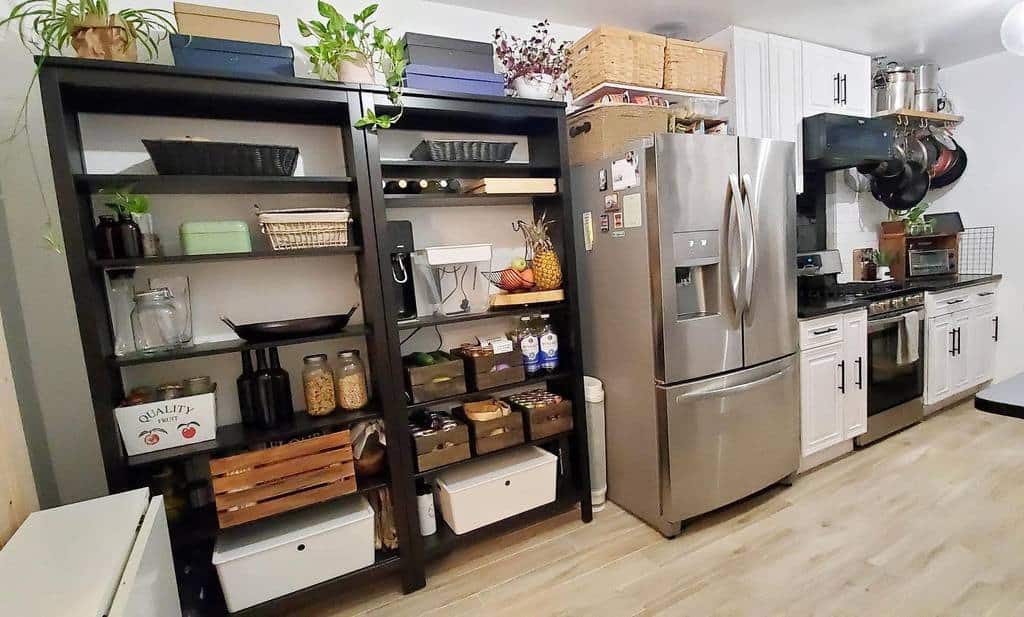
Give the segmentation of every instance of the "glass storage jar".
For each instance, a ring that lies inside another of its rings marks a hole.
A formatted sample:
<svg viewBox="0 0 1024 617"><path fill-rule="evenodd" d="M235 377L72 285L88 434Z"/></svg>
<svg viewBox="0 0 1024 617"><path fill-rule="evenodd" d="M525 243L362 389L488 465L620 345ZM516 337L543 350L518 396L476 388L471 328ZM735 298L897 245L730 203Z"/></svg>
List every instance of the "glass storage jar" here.
<svg viewBox="0 0 1024 617"><path fill-rule="evenodd" d="M140 292L135 295L135 306L131 314L131 319L136 348L139 352L152 353L173 348L181 345L181 316L170 292L164 288Z"/></svg>
<svg viewBox="0 0 1024 617"><path fill-rule="evenodd" d="M338 367L336 373L336 390L339 408L346 410L357 410L365 407L368 402L368 392L365 368L358 350L346 350L338 352Z"/></svg>
<svg viewBox="0 0 1024 617"><path fill-rule="evenodd" d="M307 408L307 413L314 416L320 416L330 414L337 407L334 386L334 376L326 354L318 354L305 357L303 361L302 381Z"/></svg>

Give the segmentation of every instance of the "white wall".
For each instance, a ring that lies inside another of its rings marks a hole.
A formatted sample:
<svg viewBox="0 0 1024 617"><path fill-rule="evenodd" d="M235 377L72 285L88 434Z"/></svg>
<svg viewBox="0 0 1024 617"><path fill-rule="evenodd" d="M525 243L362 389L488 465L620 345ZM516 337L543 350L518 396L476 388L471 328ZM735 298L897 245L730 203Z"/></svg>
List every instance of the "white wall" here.
<svg viewBox="0 0 1024 617"><path fill-rule="evenodd" d="M106 490L82 357L66 262L63 257L47 250L40 234L47 217L44 202L55 209L48 153L37 91L30 95L30 140L21 134L14 142L0 144L0 174L16 276L24 309L31 364L61 502L75 501L103 494ZM484 41L488 41L498 25L518 34L527 34L533 20L416 0L393 0L381 4L377 20L399 36L407 30ZM13 32L4 31L0 40L0 52L5 59L5 79L0 82L0 130L7 136L34 69L30 59ZM450 240L454 229L462 230L461 242L470 242L479 234L496 243L513 243L513 233L500 229L478 208L458 213L449 213L426 219L418 212L416 226L426 229L425 238ZM304 44L296 29L296 18L317 18L314 0L284 3L276 0L206 0L207 4L280 14L283 41L298 48ZM84 123L90 147L89 162L92 169L122 169L141 163L137 142L129 148L125 139L104 142L99 133L87 129L110 125L106 118L94 117ZM193 359L158 368L134 369L125 375L130 383L209 372L231 390L237 360L223 358L205 364ZM211 264L195 272L201 289L218 277L228 277L242 284L253 275L244 264ZM322 297L297 306L292 294L259 307L265 316L278 309L298 313L316 308ZM552 28L553 35L568 39L579 38L587 29L555 24ZM145 2L113 2L114 8L133 6L171 9L171 0L153 0ZM302 348L284 353L285 366L297 377ZM339 0L333 4L348 15L362 8L363 2ZM528 207L506 208L508 220L529 216ZM209 122L202 131L230 134L234 128ZM305 77L308 65L300 51L296 52L296 74ZM327 297L334 305L350 300L334 289ZM173 205L175 197L154 198L154 208ZM156 62L170 64L172 59L165 43ZM433 346L424 332L409 346ZM231 198L238 213L248 206L248 198ZM445 346L466 340L462 332L452 332ZM229 404L220 422L233 420L236 413ZM291 271L302 264L280 264L273 267ZM228 309L241 311L244 306L238 303ZM325 260L315 267L330 266ZM254 312L249 318L262 317Z"/></svg>
<svg viewBox="0 0 1024 617"><path fill-rule="evenodd" d="M1021 101L1024 97L1024 58L1004 52L941 70L942 83L965 118L955 137L969 155L968 168L961 180L951 189L936 199L932 212L959 211L966 227L996 226L994 271L1004 275L999 291L1000 333L997 361L997 380L1024 372L1024 286L1024 245L1018 234L1024 227L1024 174L1021 169L1024 128L1020 121Z"/></svg>
<svg viewBox="0 0 1024 617"><path fill-rule="evenodd" d="M853 271L853 250L878 247L878 232L880 225L888 216L888 209L868 192L857 194L844 181L844 172L833 172L828 175L826 183L827 248L839 250L842 262L843 271L838 278L840 282L850 282Z"/></svg>

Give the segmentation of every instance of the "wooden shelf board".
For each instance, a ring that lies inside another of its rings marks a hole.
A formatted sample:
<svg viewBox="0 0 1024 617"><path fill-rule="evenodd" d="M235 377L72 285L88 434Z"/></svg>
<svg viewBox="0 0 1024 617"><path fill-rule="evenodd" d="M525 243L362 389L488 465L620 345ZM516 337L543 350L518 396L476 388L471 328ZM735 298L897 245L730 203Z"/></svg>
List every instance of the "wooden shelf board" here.
<svg viewBox="0 0 1024 617"><path fill-rule="evenodd" d="M508 450L513 449L527 445L539 446L554 442L572 435L574 431L571 430L535 440L529 440L511 447L480 455L424 471L415 473L414 477L418 479L423 478L430 477L455 467L477 460L488 458L495 455L507 452Z"/></svg>
<svg viewBox="0 0 1024 617"><path fill-rule="evenodd" d="M943 122L960 123L965 118L961 115L945 114L946 113L920 111L911 109L896 110L881 112L874 115L875 118L885 118L899 116L903 116L911 118L916 118L934 121Z"/></svg>
<svg viewBox="0 0 1024 617"><path fill-rule="evenodd" d="M516 389L542 385L549 381L562 380L572 377L573 373L569 371L561 371L557 373L530 378L521 382L503 385L482 390L455 395L427 402L407 405L407 409L411 411L477 399L489 395Z"/></svg>
<svg viewBox="0 0 1024 617"><path fill-rule="evenodd" d="M561 192L553 193L527 193L505 194L445 194L441 193L413 195L393 194L385 196L386 206L390 208L433 207L467 207L517 205L529 205L534 198L561 198Z"/></svg>
<svg viewBox="0 0 1024 617"><path fill-rule="evenodd" d="M702 99L723 102L729 101L727 97L714 95L636 86L609 82L605 82L594 87L574 99L573 103L574 107L585 107L598 102L605 94L613 94L628 91L634 94L659 96L667 100L671 103L677 103L690 99Z"/></svg>
<svg viewBox="0 0 1024 617"><path fill-rule="evenodd" d="M478 313L444 316L424 316L408 321L399 321L397 326L400 331L407 330L490 319L517 317L540 310L545 311L558 311L566 309L568 305L562 302L526 307L502 309L494 309Z"/></svg>
<svg viewBox="0 0 1024 617"><path fill-rule="evenodd" d="M76 174L75 184L78 191L94 194L103 188L131 186L135 192L147 194L232 194L347 193L353 181L351 177L305 176L234 176L199 175L117 174Z"/></svg>
<svg viewBox="0 0 1024 617"><path fill-rule="evenodd" d="M356 324L347 327L339 332L306 337L283 339L259 343L248 343L240 339L202 343L167 351L148 354L133 352L124 356L109 358L112 364L121 367L155 363L215 355L238 353L246 350L288 346L344 338L365 336L370 330L363 324Z"/></svg>
<svg viewBox="0 0 1024 617"><path fill-rule="evenodd" d="M362 248L358 246L348 246L346 247L330 247L279 251L269 250L258 250L246 253L207 254L201 255L173 255L154 257L115 259L95 259L93 262L96 267L108 270L124 269L151 266L213 262L254 260L288 258L317 257L356 254L361 252Z"/></svg>
<svg viewBox="0 0 1024 617"><path fill-rule="evenodd" d="M217 438L209 441L148 453L127 457L127 466L132 467L140 467L190 458L202 454L210 454L241 449L273 441L284 441L294 437L322 430L341 428L361 421L381 418L379 411L373 407L353 412L338 410L327 416L311 416L302 411L297 411L293 422L271 429L264 430L237 424L222 425L217 428Z"/></svg>

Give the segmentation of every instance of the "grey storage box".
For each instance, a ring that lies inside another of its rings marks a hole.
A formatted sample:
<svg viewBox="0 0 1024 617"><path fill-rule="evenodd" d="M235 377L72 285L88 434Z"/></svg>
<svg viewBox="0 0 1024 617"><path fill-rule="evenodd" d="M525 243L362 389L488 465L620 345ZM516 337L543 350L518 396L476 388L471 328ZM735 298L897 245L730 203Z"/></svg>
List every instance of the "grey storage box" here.
<svg viewBox="0 0 1024 617"><path fill-rule="evenodd" d="M459 69L495 73L493 44L410 32L404 36L407 64Z"/></svg>

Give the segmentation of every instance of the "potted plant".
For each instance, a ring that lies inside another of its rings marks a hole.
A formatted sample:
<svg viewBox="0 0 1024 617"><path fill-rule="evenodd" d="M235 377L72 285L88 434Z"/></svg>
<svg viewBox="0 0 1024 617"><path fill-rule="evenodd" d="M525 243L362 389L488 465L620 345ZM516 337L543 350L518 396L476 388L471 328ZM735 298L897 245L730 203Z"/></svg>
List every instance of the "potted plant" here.
<svg viewBox="0 0 1024 617"><path fill-rule="evenodd" d="M523 38L508 34L501 28L496 28L494 35L495 53L505 69L506 86L515 92L517 96L524 98L547 100L555 99L565 88L565 78L568 68L568 57L569 41L558 42L549 33L549 21L545 20L533 25L533 35L528 38Z"/></svg>
<svg viewBox="0 0 1024 617"><path fill-rule="evenodd" d="M934 231L934 222L924 219L924 214L931 205L929 202L922 202L901 216L906 222L908 235L913 236L931 235Z"/></svg>
<svg viewBox="0 0 1024 617"><path fill-rule="evenodd" d="M0 22L0 28L16 22L23 46L45 57L60 52L70 46L80 58L136 61L138 53L138 45L142 45L151 59L157 54L157 44L170 33L176 31L174 23L170 19L171 12L160 9L125 9L111 13L108 0L27 0L13 6L9 15Z"/></svg>
<svg viewBox="0 0 1024 617"><path fill-rule="evenodd" d="M401 93L406 62L403 42L394 40L388 28L379 28L371 19L378 7L377 3L370 5L348 19L341 15L336 8L323 0L319 0L317 4L319 13L325 20L298 21L298 30L303 36L316 38L316 44L303 47L312 64L313 73L326 80L345 81L360 83L379 83L387 86L389 100L401 109ZM371 109L355 125L359 127L388 128L401 117L401 110L395 117L385 114L377 115Z"/></svg>

